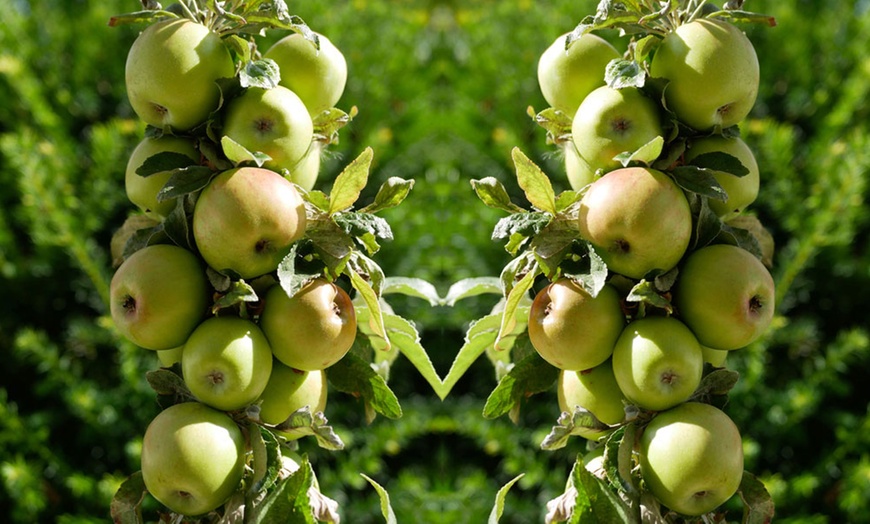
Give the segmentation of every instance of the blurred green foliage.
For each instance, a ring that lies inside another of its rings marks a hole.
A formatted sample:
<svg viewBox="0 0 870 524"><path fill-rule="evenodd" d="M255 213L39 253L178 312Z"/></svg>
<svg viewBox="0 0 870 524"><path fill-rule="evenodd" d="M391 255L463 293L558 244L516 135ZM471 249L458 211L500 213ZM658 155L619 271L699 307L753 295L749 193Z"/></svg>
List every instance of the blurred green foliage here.
<svg viewBox="0 0 870 524"><path fill-rule="evenodd" d="M0 520L11 522L105 522L115 487L138 467L141 434L158 409L143 373L158 366L155 356L121 341L107 317L106 299L111 270L109 239L131 209L122 189L125 159L144 132L126 101L123 82L125 54L140 27L107 27L109 16L138 9L138 1L0 0L0 290L0 352ZM748 469L761 477L777 502L777 523L862 522L870 510L870 397L862 383L870 362L866 301L870 287L867 196L870 165L870 2L864 0L796 1L750 0L746 8L776 16L778 27L745 27L761 58L762 87L757 105L742 131L757 155L762 175L761 195L753 208L778 243L774 266L779 302L775 326L764 340L729 356L729 365L742 374L727 409L744 433ZM546 107L536 83L536 60L549 44L596 8L593 0L518 1L350 0L343 2L288 2L290 9L342 49L349 62L349 84L339 107L360 109L324 165L320 187L326 190L341 168L368 145L375 149L372 189L392 175L417 180L405 204L385 213L396 236L376 257L388 275L420 277L435 283L442 295L453 281L472 276L497 275L509 256L489 235L500 215L476 201L469 179L497 176L520 202L509 154L517 145L549 173L557 189L568 188L559 159L525 109ZM390 381L406 413L398 422L379 419L367 426L358 401L333 394L326 413L348 445L344 452L326 452L305 441L300 450L310 454L324 493L340 501L347 522L382 522L376 494L359 474L368 474L388 490L399 522L483 522L488 516L499 487L522 472L526 476L509 492L503 523L541 522L546 502L561 492L581 441L557 452L540 452L538 445L558 415L554 394L532 396L524 406L519 424L481 418L484 401L495 384L492 366L483 359L475 364L444 403L438 400L412 366L399 359ZM485 314L494 303L486 297L462 301L453 308L433 308L414 298L394 299L394 308L415 322L438 370L445 375L470 321Z"/></svg>

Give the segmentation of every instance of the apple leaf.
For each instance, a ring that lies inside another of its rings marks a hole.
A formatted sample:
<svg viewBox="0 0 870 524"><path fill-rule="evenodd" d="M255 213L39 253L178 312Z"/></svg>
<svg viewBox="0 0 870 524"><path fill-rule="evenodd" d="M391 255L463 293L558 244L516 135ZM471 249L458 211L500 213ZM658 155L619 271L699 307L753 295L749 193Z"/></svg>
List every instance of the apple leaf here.
<svg viewBox="0 0 870 524"><path fill-rule="evenodd" d="M695 250L709 244L718 236L722 229L723 225L718 216L710 207L707 199L695 194L688 194L690 206L692 211L694 228L690 246Z"/></svg>
<svg viewBox="0 0 870 524"><path fill-rule="evenodd" d="M744 504L743 524L768 524L772 522L775 511L774 501L762 482L756 477L747 471L744 471L738 493Z"/></svg>
<svg viewBox="0 0 870 524"><path fill-rule="evenodd" d="M178 15L170 11L159 9L155 10L144 10L112 16L109 20L108 24L111 28L123 25L143 23L153 23L165 19L174 18L178 18Z"/></svg>
<svg viewBox="0 0 870 524"><path fill-rule="evenodd" d="M714 152L703 153L692 159L691 165L706 169L728 173L736 177L742 177L748 175L749 171L737 157L721 151L712 151Z"/></svg>
<svg viewBox="0 0 870 524"><path fill-rule="evenodd" d="M143 524L144 521L142 515L141 504L146 494L146 490L141 471L137 471L125 479L121 484L115 493L110 505L110 511L113 522L119 524Z"/></svg>
<svg viewBox="0 0 870 524"><path fill-rule="evenodd" d="M548 140L558 144L565 144L565 147L573 146L569 142L572 131L572 126L573 116L567 114L560 110L553 108L547 108L538 113L533 116L535 123L547 131Z"/></svg>
<svg viewBox="0 0 870 524"><path fill-rule="evenodd" d="M541 449L549 451L563 448L567 443L571 435L582 435L582 430L589 430L604 431L610 427L602 422L589 411L581 406L575 406L573 412L562 412L557 421L556 425L552 427L550 433L545 437L540 445Z"/></svg>
<svg viewBox="0 0 870 524"><path fill-rule="evenodd" d="M569 264L563 261L561 269L563 274L576 282L593 297L596 297L603 288L606 282L608 274L608 270L605 263L590 244L586 241L575 242L572 246L583 246L583 252L572 258Z"/></svg>
<svg viewBox="0 0 870 524"><path fill-rule="evenodd" d="M735 24L742 23L757 23L767 25L774 28L777 24L775 17L768 15L758 13L754 13L740 10L720 10L706 16L709 18L719 18Z"/></svg>
<svg viewBox="0 0 870 524"><path fill-rule="evenodd" d="M637 283L630 291L625 300L628 302L634 302L647 304L651 306L665 310L669 314L673 313L673 307L669 299L661 294L656 286L654 281L648 281L644 279Z"/></svg>
<svg viewBox="0 0 870 524"><path fill-rule="evenodd" d="M501 379L496 387L488 397L484 407L483 416L490 419L496 418L509 412L525 397L548 390L558 378L559 370L542 359L536 352L532 352L514 365L512 369Z"/></svg>
<svg viewBox="0 0 870 524"><path fill-rule="evenodd" d="M208 167L195 165L188 167L174 170L172 174L157 195L157 201L161 202L197 191L205 188L216 173Z"/></svg>
<svg viewBox="0 0 870 524"><path fill-rule="evenodd" d="M739 373L735 371L724 368L718 368L704 375L698 387L692 395L692 400L699 402L709 402L715 397L725 396L735 386L739 379Z"/></svg>
<svg viewBox="0 0 870 524"><path fill-rule="evenodd" d="M498 221L493 231L492 236L492 240L500 240L518 235L524 239L538 233L553 220L553 215L548 213L538 212L518 212L503 218Z"/></svg>
<svg viewBox="0 0 870 524"><path fill-rule="evenodd" d="M661 40L661 38L653 34L649 34L649 35L642 37L633 44L633 51L632 55L635 62L640 64L644 63L654 49L657 47Z"/></svg>
<svg viewBox="0 0 870 524"><path fill-rule="evenodd" d="M521 473L508 482L498 490L493 508L488 519L488 524L498 524L499 521L504 511L505 499L511 487L519 481L525 474Z"/></svg>
<svg viewBox="0 0 870 524"><path fill-rule="evenodd" d="M397 398L387 385L383 378L376 373L369 363L352 353L348 353L340 360L326 370L330 384L339 391L361 397L367 405L371 406L374 411L391 419L399 419L402 415L402 410Z"/></svg>
<svg viewBox="0 0 870 524"><path fill-rule="evenodd" d="M303 191L302 194L305 201L316 209L317 213L327 213L329 208L329 196L318 190L313 190L311 191ZM305 210L308 214L308 209Z"/></svg>
<svg viewBox="0 0 870 524"><path fill-rule="evenodd" d="M657 136L633 152L623 152L613 158L627 168L631 163L641 163L648 166L653 164L660 156L663 150L664 140L663 136Z"/></svg>
<svg viewBox="0 0 870 524"><path fill-rule="evenodd" d="M372 203L359 210L360 213L376 213L383 210L395 207L402 203L407 197L414 185L414 180L407 180L397 177L390 177L387 181L382 184Z"/></svg>
<svg viewBox="0 0 870 524"><path fill-rule="evenodd" d="M247 164L252 164L258 167L262 167L267 161L271 160L271 157L261 152L252 152L228 136L221 136L220 143L225 156L236 166Z"/></svg>
<svg viewBox="0 0 870 524"><path fill-rule="evenodd" d="M441 304L441 300L434 285L422 279L405 277L386 277L382 289L382 295L393 294L401 294L406 296L410 296L422 299L426 301L432 306L437 306Z"/></svg>
<svg viewBox="0 0 870 524"><path fill-rule="evenodd" d="M137 175L144 177L148 177L155 174L196 165L196 161L184 154L170 151L165 151L148 157L135 171Z"/></svg>
<svg viewBox="0 0 870 524"><path fill-rule="evenodd" d="M277 275L280 284L289 298L291 298L310 281L320 276L320 273L315 271L302 271L297 267L298 263L298 252L299 244L294 244L289 252L280 263L277 269Z"/></svg>
<svg viewBox="0 0 870 524"><path fill-rule="evenodd" d="M267 58L250 61L244 65L239 72L240 83L243 88L255 87L257 88L270 89L277 87L280 81L280 70L277 64L274 60Z"/></svg>
<svg viewBox="0 0 870 524"><path fill-rule="evenodd" d="M764 255L762 247L757 237L751 231L734 226L730 224L722 224L719 234L713 242L716 243L725 243L737 246L751 253L762 261Z"/></svg>
<svg viewBox="0 0 870 524"><path fill-rule="evenodd" d="M331 217L340 228L347 234L360 240L370 253L376 252L379 247L373 238L378 238L386 240L393 240L393 235L389 223L384 219L373 214L358 212L338 212L331 215ZM364 242L364 237L370 237L369 241L371 244Z"/></svg>
<svg viewBox="0 0 870 524"><path fill-rule="evenodd" d="M471 180L472 187L480 200L487 206L491 208L506 211L510 213L517 213L525 211L522 208L512 203L508 194L504 186L495 177L487 177L480 180Z"/></svg>
<svg viewBox="0 0 870 524"><path fill-rule="evenodd" d="M314 436L320 448L336 451L344 449L344 443L329 424L327 419L322 411L311 413L310 406L306 405L290 414L286 420L274 427L274 430L285 433L289 433L295 436Z"/></svg>
<svg viewBox="0 0 870 524"><path fill-rule="evenodd" d="M742 214L728 221L725 225L734 228L744 230L750 234L755 240L761 252L761 260L766 267L770 268L773 264L773 258L775 247L774 240L771 234L756 216L747 214Z"/></svg>
<svg viewBox="0 0 870 524"><path fill-rule="evenodd" d="M573 251L575 244L578 240L578 233L574 221L562 220L552 220L532 241L529 249L534 253L536 260L544 275L553 280L558 274L563 260Z"/></svg>
<svg viewBox="0 0 870 524"><path fill-rule="evenodd" d="M610 61L605 68L605 83L610 87L614 89L619 89L631 87L639 88L643 88L646 78L646 73L641 64L633 60L626 60L621 58L617 58Z"/></svg>
<svg viewBox="0 0 870 524"><path fill-rule="evenodd" d="M172 370L163 368L146 372L145 377L150 386L164 402L160 402L161 406L166 406L194 400L194 395L191 393L183 379L179 374Z"/></svg>
<svg viewBox="0 0 870 524"><path fill-rule="evenodd" d="M298 469L294 473L278 482L274 489L260 502L252 507L246 517L246 522L253 524L283 524L288 522L310 524L318 524L310 505L309 492L315 486L315 475L307 456L303 456ZM292 520L287 519L292 515Z"/></svg>
<svg viewBox="0 0 870 524"><path fill-rule="evenodd" d="M330 204L328 214L332 214L351 208L358 199L362 190L366 185L373 156L373 151L371 147L367 147L360 155L347 166L336 178L330 192Z"/></svg>
<svg viewBox="0 0 870 524"><path fill-rule="evenodd" d="M121 255L121 259L126 259L134 253L139 250L150 245L160 243L166 240L167 236L165 232L163 223L159 223L151 227L147 227L135 230L129 237L125 243Z"/></svg>
<svg viewBox="0 0 870 524"><path fill-rule="evenodd" d="M364 474L360 473L360 474L376 491L379 497L381 512L385 519L385 524L397 524L397 520L394 511L391 506L388 492L379 484L371 478Z"/></svg>
<svg viewBox="0 0 870 524"><path fill-rule="evenodd" d="M238 281L233 281L229 290L213 303L211 310L212 314L216 314L222 309L253 302L259 301L259 297L253 287L242 279Z"/></svg>
<svg viewBox="0 0 870 524"><path fill-rule="evenodd" d="M338 131L349 123L356 114L356 107L354 106L349 114L337 108L330 108L323 111L313 118L314 132L314 140L327 144L339 144L339 138ZM314 143L311 147L318 147Z"/></svg>
<svg viewBox="0 0 870 524"><path fill-rule="evenodd" d="M677 184L682 188L686 190L709 198L713 198L724 202L728 198L727 194L716 179L713 170L690 165L684 165L673 168L670 172Z"/></svg>
<svg viewBox="0 0 870 524"><path fill-rule="evenodd" d="M623 492L633 494L638 493L631 474L632 466L632 454L635 444L637 425L633 424L628 424L620 427L608 435L604 443L605 447L603 462L605 474L610 484Z"/></svg>
<svg viewBox="0 0 870 524"><path fill-rule="evenodd" d="M495 345L495 349L505 351L508 347L508 338L512 346L512 337L510 337L516 326L517 314L518 309L523 302L527 303L531 300L528 295L534 283L535 279L541 272L539 264L534 264L533 268L523 276L523 278L512 287L505 300L505 305L502 315L502 321L498 336Z"/></svg>
<svg viewBox="0 0 870 524"><path fill-rule="evenodd" d="M459 350L449 370L436 393L443 401L458 381L477 359L485 352L487 348L492 347L497 337L501 321L501 313L493 313L472 322L466 333L463 346Z"/></svg>
<svg viewBox="0 0 870 524"><path fill-rule="evenodd" d="M566 190L558 194L556 201L556 210L560 214L570 209L581 201L584 193L582 191Z"/></svg>
<svg viewBox="0 0 870 524"><path fill-rule="evenodd" d="M518 147L514 147L511 154L515 165L517 178L519 185L525 193L527 199L533 206L542 211L547 212L552 215L556 214L555 194L550 181L546 174L523 153Z"/></svg>
<svg viewBox="0 0 870 524"><path fill-rule="evenodd" d="M438 395L442 382L427 353L421 344L419 333L413 323L397 315L386 313L384 321L392 346L399 350L417 370Z"/></svg>
<svg viewBox="0 0 870 524"><path fill-rule="evenodd" d="M252 422L248 427L248 432L253 458L252 462L253 474L249 491L252 494L269 489L278 481L282 466L280 454L280 444L278 440L270 430Z"/></svg>
<svg viewBox="0 0 870 524"><path fill-rule="evenodd" d="M500 281L497 277L473 277L458 281L451 285L447 293L442 302L445 306L453 306L460 300L466 298L483 294L493 294L502 295L503 291Z"/></svg>

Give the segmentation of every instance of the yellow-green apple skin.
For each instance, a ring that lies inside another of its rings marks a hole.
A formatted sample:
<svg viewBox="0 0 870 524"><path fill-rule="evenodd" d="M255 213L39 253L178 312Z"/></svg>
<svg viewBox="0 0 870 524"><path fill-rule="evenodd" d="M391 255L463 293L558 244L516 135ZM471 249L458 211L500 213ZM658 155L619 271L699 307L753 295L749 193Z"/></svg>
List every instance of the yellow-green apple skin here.
<svg viewBox="0 0 870 524"><path fill-rule="evenodd" d="M263 152L271 158L262 166L279 172L284 169L291 170L301 161L312 144L313 136L313 122L305 105L296 93L280 85L270 89L251 87L229 102L226 108L223 129L223 134L252 152Z"/></svg>
<svg viewBox="0 0 870 524"><path fill-rule="evenodd" d="M729 352L726 350L717 350L702 345L703 359L705 363L708 363L715 367L724 367Z"/></svg>
<svg viewBox="0 0 870 524"><path fill-rule="evenodd" d="M321 155L324 148L322 142L314 141L306 154L285 176L289 180L303 189L307 191L313 190L319 174L321 163Z"/></svg>
<svg viewBox="0 0 870 524"><path fill-rule="evenodd" d="M207 264L217 271L231 270L244 279L250 279L274 271L291 249L293 244L304 235L306 224L304 203L297 189L292 183L273 171L261 168L245 167L226 171L215 177L201 193L195 206L193 218L193 233L197 248Z"/></svg>
<svg viewBox="0 0 870 524"><path fill-rule="evenodd" d="M138 346L152 350L164 350L182 346L207 312L210 288L201 261L191 252L181 247L166 244L150 246L140 249L127 258L116 271L110 283L110 310L115 326L122 335Z"/></svg>
<svg viewBox="0 0 870 524"><path fill-rule="evenodd" d="M563 112L570 117L574 115L581 102L594 89L605 84L605 69L609 62L620 57L618 50L606 40L594 34L587 33L572 42L566 50L566 39L568 34L561 35L546 49L539 59L537 70L538 81L543 96L550 106Z"/></svg>
<svg viewBox="0 0 870 524"><path fill-rule="evenodd" d="M576 406L582 407L593 414L600 421L609 425L614 425L623 421L625 417L625 398L617 383L613 372L611 359L593 368L582 371L561 371L557 385L557 398L561 411L573 413ZM591 440L598 440L610 431L600 431L592 429L582 429L580 435Z"/></svg>
<svg viewBox="0 0 870 524"><path fill-rule="evenodd" d="M647 316L633 321L626 327L616 344L613 354L613 371L617 384L627 399L641 408L657 411L665 410L688 400L700 384L703 370L703 355L701 347L693 333L681 322L675 318Z"/></svg>
<svg viewBox="0 0 870 524"><path fill-rule="evenodd" d="M310 408L311 413L325 410L327 398L327 385L324 371L305 371L297 370L283 364L276 359L273 363L272 371L267 385L260 398L260 419L267 424L277 425L283 422L294 412L306 406Z"/></svg>
<svg viewBox="0 0 870 524"><path fill-rule="evenodd" d="M641 474L647 488L666 506L672 510L687 516L699 516L714 510L735 494L742 480L744 469L744 459L741 435L733 421L722 411L712 405L693 402L688 402L657 414L645 428L640 438L639 453Z"/></svg>
<svg viewBox="0 0 870 524"><path fill-rule="evenodd" d="M185 383L196 398L214 408L226 411L241 409L255 402L263 392L269 380L273 364L271 348L264 334L254 322L233 316L211 318L202 323L191 335L184 347L182 354L182 373Z"/></svg>
<svg viewBox="0 0 870 524"><path fill-rule="evenodd" d="M279 284L272 287L266 294L264 308L260 318L260 324L271 344L274 356L286 366L305 371L316 371L324 369L338 362L350 349L355 339L357 326L355 310L348 294L338 286L320 277L306 284L291 299Z"/></svg>
<svg viewBox="0 0 870 524"><path fill-rule="evenodd" d="M584 159L593 172L600 169L609 171L622 166L614 157L625 152L633 152L662 134L662 127L658 106L637 88L629 87L618 89L602 86L591 92L582 102L573 117L572 126L572 139L579 155Z"/></svg>
<svg viewBox="0 0 870 524"><path fill-rule="evenodd" d="M145 433L142 446L141 463L142 476L147 490L160 502L172 511L183 515L194 516L205 514L223 505L238 487L243 477L245 462L245 440L240 429L230 417L221 412L196 402L186 402L169 407L158 414L149 425Z"/></svg>
<svg viewBox="0 0 870 524"><path fill-rule="evenodd" d="M297 32L279 40L266 51L264 57L275 61L281 71L279 84L295 92L304 103L311 115L316 115L335 106L343 94L347 79L347 62L340 50L325 36L318 34L320 50L316 49L313 43Z"/></svg>
<svg viewBox="0 0 870 524"><path fill-rule="evenodd" d="M766 267L752 254L737 246L722 244L706 246L691 253L681 267L673 293L673 302L680 317L696 335L701 344L718 350L732 350L741 348L755 341L766 331L773 318L775 307L775 287L773 279Z"/></svg>
<svg viewBox="0 0 870 524"><path fill-rule="evenodd" d="M169 368L175 364L181 362L181 358L184 345L178 347L169 349L156 351L161 367Z"/></svg>
<svg viewBox="0 0 870 524"><path fill-rule="evenodd" d="M727 195L727 200L723 201L711 198L708 202L711 209L724 221L730 220L738 215L748 206L754 202L758 194L760 182L759 168L753 152L745 142L738 137L729 138L718 135L712 135L696 139L691 141L685 155L685 163L690 164L701 155L708 153L722 152L737 158L748 171L746 175L739 177L725 171L714 171L714 177Z"/></svg>
<svg viewBox="0 0 870 524"><path fill-rule="evenodd" d="M690 208L686 196L670 177L659 171L640 167L633 167L614 170L592 183L581 201L578 224L580 235L591 243L610 271L634 279L640 279L655 269L667 271L676 266L687 250L692 231L692 220Z"/></svg>
<svg viewBox="0 0 870 524"><path fill-rule="evenodd" d="M548 285L537 294L529 311L528 334L531 343L542 358L559 369L578 371L594 368L608 359L623 328L625 319L621 306L619 294L608 284L594 297L572 280L563 278Z"/></svg>
<svg viewBox="0 0 870 524"><path fill-rule="evenodd" d="M162 129L170 128L179 131L189 130L206 121L211 112L217 109L220 93L216 80L235 76L235 66L229 51L219 36L203 25L186 19L176 19L154 23L147 27L135 40L128 53L125 72L126 89L130 103L137 115L146 123Z"/></svg>
<svg viewBox="0 0 870 524"><path fill-rule="evenodd" d="M718 126L725 128L739 123L749 114L756 100L760 77L758 59L754 48L744 33L734 25L720 20L700 19L682 25L666 36L657 49L651 62L651 77L665 79L669 81L664 93L667 108L674 112L680 121L699 131L706 131Z"/></svg>
<svg viewBox="0 0 870 524"><path fill-rule="evenodd" d="M188 138L165 135L159 138L145 137L134 149L129 158L125 174L125 189L128 199L147 215L159 220L167 216L174 209L176 202L174 198L161 202L157 200L157 196L170 177L171 171L158 172L146 177L140 176L136 172L148 158L160 153L167 152L182 154L191 159L193 163L199 163L200 155L193 140Z"/></svg>
<svg viewBox="0 0 870 524"><path fill-rule="evenodd" d="M566 174L569 184L573 190L578 191L590 184L599 178L586 162L579 154L574 146L573 142L569 141L562 146Z"/></svg>

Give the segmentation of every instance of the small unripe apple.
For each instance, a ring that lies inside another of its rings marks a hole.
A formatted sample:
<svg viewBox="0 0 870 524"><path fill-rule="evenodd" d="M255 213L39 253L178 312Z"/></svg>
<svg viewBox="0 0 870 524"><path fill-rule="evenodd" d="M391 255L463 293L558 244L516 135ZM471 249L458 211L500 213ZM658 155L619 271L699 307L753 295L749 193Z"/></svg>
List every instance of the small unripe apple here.
<svg viewBox="0 0 870 524"><path fill-rule="evenodd" d="M289 367L305 371L316 371L324 369L338 362L351 348L355 340L357 327L355 311L349 296L342 288L322 278L317 278L308 283L291 298L280 285L273 286L266 294L264 308L260 318L260 324L270 343L275 357Z"/></svg>
<svg viewBox="0 0 870 524"><path fill-rule="evenodd" d="M723 171L715 171L713 175L728 197L725 202L715 199L709 199L708 203L711 209L724 221L730 220L740 214L744 209L755 201L759 190L760 181L758 165L752 152L748 145L738 137L727 138L719 135L713 135L692 140L685 156L686 164L692 164L697 157L706 153L721 152L729 154L737 158L748 171L746 175L739 177Z"/></svg>
<svg viewBox="0 0 870 524"><path fill-rule="evenodd" d="M142 476L147 490L160 502L174 512L190 516L206 514L224 504L238 487L243 477L245 464L245 440L240 429L232 419L225 414L202 404L193 401L174 405L160 412L147 427L142 444L141 465Z"/></svg>
<svg viewBox="0 0 870 524"><path fill-rule="evenodd" d="M176 203L175 198L159 202L156 197L170 177L171 171L155 173L147 177L140 176L136 172L148 158L159 153L170 152L182 154L197 162L201 157L192 139L167 135L157 138L146 137L134 149L129 158L125 174L125 188L128 199L147 215L157 219L167 216L173 209Z"/></svg>
<svg viewBox="0 0 870 524"><path fill-rule="evenodd" d="M569 184L573 190L578 191L590 184L599 178L577 151L573 143L570 141L562 146L564 157L564 163L567 177Z"/></svg>
<svg viewBox="0 0 870 524"><path fill-rule="evenodd" d="M305 156L285 175L287 179L296 184L306 191L311 191L314 187L320 171L321 163L321 157L324 147L322 142L314 141Z"/></svg>
<svg viewBox="0 0 870 524"><path fill-rule="evenodd" d="M311 413L324 410L327 402L327 383L324 371L303 371L290 368L276 359L273 363L272 371L267 385L260 398L260 419L267 424L276 425L285 421L292 413L305 406L309 406Z"/></svg>
<svg viewBox="0 0 870 524"><path fill-rule="evenodd" d="M191 335L184 347L182 354L182 373L185 383L193 394L202 402L215 408L226 411L241 409L257 400L267 385L272 369L272 353L267 339L256 323L237 317L227 316L210 318L201 324Z"/></svg>
<svg viewBox="0 0 870 524"><path fill-rule="evenodd" d="M210 288L205 273L205 269L193 253L181 247L166 244L148 246L137 251L123 262L113 276L110 286L110 310L115 326L122 335L135 344L146 349L164 350L182 346L207 312Z"/></svg>
<svg viewBox="0 0 870 524"><path fill-rule="evenodd" d="M531 343L542 358L559 369L579 371L594 368L608 359L623 328L625 320L618 293L610 285L605 285L594 298L578 284L567 278L562 278L548 285L537 294L529 311L528 334Z"/></svg>
<svg viewBox="0 0 870 524"><path fill-rule="evenodd" d="M625 398L616 381L613 371L612 363L610 359L591 369L580 371L561 371L557 385L557 397L560 410L573 413L576 406L580 406L592 413L600 421L609 425L617 424L623 421L625 417ZM581 436L593 440L598 440L609 431L583 430Z"/></svg>

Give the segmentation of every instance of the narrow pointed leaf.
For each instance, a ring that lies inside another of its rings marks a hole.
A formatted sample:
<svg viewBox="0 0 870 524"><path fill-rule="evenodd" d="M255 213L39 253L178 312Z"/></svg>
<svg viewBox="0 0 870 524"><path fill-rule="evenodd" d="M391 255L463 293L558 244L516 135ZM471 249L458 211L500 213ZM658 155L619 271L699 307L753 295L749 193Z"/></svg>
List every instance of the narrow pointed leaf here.
<svg viewBox="0 0 870 524"><path fill-rule="evenodd" d="M364 151L341 172L337 177L330 192L330 199L329 214L331 214L348 209L357 201L362 190L366 185L373 156L373 151L371 147L367 147Z"/></svg>
<svg viewBox="0 0 870 524"><path fill-rule="evenodd" d="M550 181L546 174L523 153L519 148L515 147L512 151L512 156L516 170L517 179L520 186L524 191L527 199L532 205L541 210L552 214L556 214L555 194Z"/></svg>
<svg viewBox="0 0 870 524"><path fill-rule="evenodd" d="M507 495L509 491L525 474L524 473L518 475L511 480L499 489L496 495L496 500L488 520L488 524L498 524L499 521L504 511L505 501Z"/></svg>
<svg viewBox="0 0 870 524"><path fill-rule="evenodd" d="M364 474L360 473L360 475L374 487L379 497L380 501L381 512L385 519L385 524L397 524L397 520L390 503L390 498L388 492L379 484L371 478Z"/></svg>

